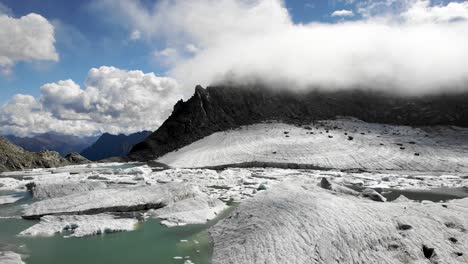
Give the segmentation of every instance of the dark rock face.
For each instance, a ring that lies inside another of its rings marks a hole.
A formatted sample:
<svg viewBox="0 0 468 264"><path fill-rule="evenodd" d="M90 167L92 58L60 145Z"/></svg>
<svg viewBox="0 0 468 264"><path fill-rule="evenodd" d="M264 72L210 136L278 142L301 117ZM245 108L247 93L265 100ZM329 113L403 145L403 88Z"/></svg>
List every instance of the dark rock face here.
<svg viewBox="0 0 468 264"><path fill-rule="evenodd" d="M8 140L14 144L23 148L28 151L35 152L43 151L47 150L59 152L60 156L64 156L72 152L80 152L94 143L97 139L97 137L80 137L68 135L64 135L51 133L43 133L45 134L40 134L30 137L18 137L11 135L5 136Z"/></svg>
<svg viewBox="0 0 468 264"><path fill-rule="evenodd" d="M36 168L46 168L57 167L62 166L69 165L72 164L60 156L57 152L49 151L43 151L35 153L26 151L23 149L13 144L4 138L0 136L0 172L5 171L18 170Z"/></svg>
<svg viewBox="0 0 468 264"><path fill-rule="evenodd" d="M144 131L136 133L127 136L122 134L118 135L114 135L107 133L103 134L93 145L83 151L81 154L83 156L90 160L95 161L101 160L113 157L122 157L126 156L134 145L146 139L152 132L150 131Z"/></svg>
<svg viewBox="0 0 468 264"><path fill-rule="evenodd" d="M247 88L226 86L220 87L209 87L205 89L197 85L194 95L187 102L179 101L175 106L172 114L161 127L143 142L137 145L131 150L129 157L136 160L146 160L153 159L191 143L213 133L242 126L270 120L275 120L288 123L307 124L316 120L330 119L340 116L352 116L367 122L420 126L425 125L447 125L468 126L468 93L461 94L415 97L392 96L380 93L357 90L328 92L320 91L312 91L304 93L295 93L265 89L260 86Z"/></svg>
<svg viewBox="0 0 468 264"><path fill-rule="evenodd" d="M84 157L79 154L80 153L72 152L65 156L65 159L69 162L75 164L85 164L90 163L90 161Z"/></svg>

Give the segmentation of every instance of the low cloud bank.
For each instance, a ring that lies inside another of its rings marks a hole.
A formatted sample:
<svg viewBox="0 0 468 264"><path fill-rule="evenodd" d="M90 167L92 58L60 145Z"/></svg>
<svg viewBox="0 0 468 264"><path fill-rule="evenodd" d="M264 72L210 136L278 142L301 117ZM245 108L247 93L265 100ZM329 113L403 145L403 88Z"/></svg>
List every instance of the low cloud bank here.
<svg viewBox="0 0 468 264"><path fill-rule="evenodd" d="M242 82L254 78L289 88L304 89L311 87L327 89L342 89L359 87L406 94L424 94L468 89L468 2L451 2L447 4L437 5L427 0L382 1L378 0L353 1L353 9L359 17L348 21L344 20L334 23L295 24L282 0L196 0L192 1L174 0L162 0L149 8L139 1L100 0L100 4L126 22L129 30L137 30L142 38L149 40L158 39L167 41L170 52L156 52L158 61L163 56L171 63L169 75L183 83L189 94L197 83L205 85L221 83L227 79ZM187 52L187 45L194 47L193 52Z"/></svg>

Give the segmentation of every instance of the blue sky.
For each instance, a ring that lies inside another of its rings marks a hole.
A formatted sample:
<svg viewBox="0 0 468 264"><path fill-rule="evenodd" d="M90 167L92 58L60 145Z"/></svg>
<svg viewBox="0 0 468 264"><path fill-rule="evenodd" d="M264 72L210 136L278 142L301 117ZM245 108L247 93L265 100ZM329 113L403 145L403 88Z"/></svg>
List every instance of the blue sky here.
<svg viewBox="0 0 468 264"><path fill-rule="evenodd" d="M192 95L195 85L207 86L229 80L258 80L287 89L308 89L312 87L327 89L349 89L353 87L362 87L412 95L451 91L466 89L468 76L468 0L184 0L0 0L0 134L13 134L23 136L47 132L65 133L77 135L96 135L102 133L132 133L144 130L155 130L170 114L175 103Z"/></svg>
<svg viewBox="0 0 468 264"><path fill-rule="evenodd" d="M42 84L67 79L72 79L79 83L83 83L90 68L104 65L113 66L124 69L139 69L145 72L154 72L159 75L164 75L166 68L152 58L151 53L157 48L164 48L164 43L137 41L129 41L129 34L128 30L106 18L108 14L96 8L94 0L0 0L0 3L7 7L11 11L10 16L19 17L32 13L40 14L54 25L56 42L55 46L60 57L59 62L19 62L14 67L12 76L0 76L0 105L5 103L12 95L19 93L25 93L37 96L39 92L39 88ZM347 0L286 0L285 3L295 23L324 22L335 22L341 19L330 15L337 10L353 10L361 1L357 0L352 4L347 4ZM141 1L149 7L158 0L145 0ZM433 4L441 4L449 2L448 0L434 0ZM354 17L346 19L358 19L360 15L356 14ZM452 2L462 2L461 0L449 1Z"/></svg>
<svg viewBox="0 0 468 264"><path fill-rule="evenodd" d="M10 9L13 17L19 17L32 13L40 14L48 20L55 26L56 48L61 60L57 62L20 62L14 66L12 76L0 76L0 104L4 103L15 94L24 93L37 96L41 85L59 80L72 79L81 84L85 79L90 68L104 65L113 66L124 69L137 69L147 72L154 72L159 75L163 75L166 69L164 65L160 65L150 55L157 46L164 48L164 43L160 43L140 41L129 41L129 31L107 20L104 12L93 7L93 0L0 0L6 6ZM307 23L313 21L336 21L330 15L334 10L350 8L339 1L315 0L304 1L290 0L285 2L294 21L298 23ZM149 5L154 1L146 1Z"/></svg>
<svg viewBox="0 0 468 264"><path fill-rule="evenodd" d="M34 0L2 0L1 2L11 9L15 18L32 13L37 13L49 20L55 26L56 34L56 48L61 60L57 62L44 62L38 63L20 62L15 66L13 76L0 76L0 105L16 93L25 93L37 95L42 84L67 79L72 79L78 82L82 83L86 77L88 70L93 67L98 67L102 65L110 65L126 69L140 69L146 71L160 71L159 67L148 60L149 49L143 42L128 42L128 33L121 28L104 21L101 14L89 6L90 1L74 0L69 1L55 0L38 1Z"/></svg>

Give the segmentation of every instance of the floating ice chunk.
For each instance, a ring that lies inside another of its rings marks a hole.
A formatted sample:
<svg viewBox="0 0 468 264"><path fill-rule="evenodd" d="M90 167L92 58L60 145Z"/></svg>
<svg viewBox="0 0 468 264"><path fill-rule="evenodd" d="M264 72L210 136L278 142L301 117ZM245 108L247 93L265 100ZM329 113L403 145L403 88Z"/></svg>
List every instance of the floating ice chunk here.
<svg viewBox="0 0 468 264"><path fill-rule="evenodd" d="M67 196L49 199L34 203L25 207L23 213L23 218L28 219L36 219L45 215L72 214L97 214L107 212L119 212L134 211L160 208L181 200L194 197L202 194L198 187L194 185L182 184L163 184L165 185L147 186L143 186L101 189L73 194Z"/></svg>
<svg viewBox="0 0 468 264"><path fill-rule="evenodd" d="M10 195L0 196L0 205L11 204L16 202L22 199L25 196L19 195L13 194L15 195Z"/></svg>
<svg viewBox="0 0 468 264"><path fill-rule="evenodd" d="M0 263L5 264L24 264L24 262L22 260L20 255L16 253L9 251L0 251Z"/></svg>
<svg viewBox="0 0 468 264"><path fill-rule="evenodd" d="M179 201L166 207L148 212L150 216L164 220L160 223L168 227L179 226L189 224L203 224L217 217L217 215L228 207L221 201L217 199L212 199L207 196L200 196Z"/></svg>
<svg viewBox="0 0 468 264"><path fill-rule="evenodd" d="M105 183L97 181L63 181L59 182L45 182L31 183L28 188L33 192L33 197L39 199L53 198L65 196L72 194L107 188L107 186Z"/></svg>
<svg viewBox="0 0 468 264"><path fill-rule="evenodd" d="M108 214L99 214L97 215L73 215L51 216L44 216L39 223L23 231L18 235L23 236L52 236L58 233L66 234L66 236L77 237L81 237L114 232L130 231L134 230L138 220L134 218L123 218Z"/></svg>
<svg viewBox="0 0 468 264"><path fill-rule="evenodd" d="M24 182L13 178L5 177L6 178L1 177L0 180L0 190L15 190L23 188L25 183Z"/></svg>

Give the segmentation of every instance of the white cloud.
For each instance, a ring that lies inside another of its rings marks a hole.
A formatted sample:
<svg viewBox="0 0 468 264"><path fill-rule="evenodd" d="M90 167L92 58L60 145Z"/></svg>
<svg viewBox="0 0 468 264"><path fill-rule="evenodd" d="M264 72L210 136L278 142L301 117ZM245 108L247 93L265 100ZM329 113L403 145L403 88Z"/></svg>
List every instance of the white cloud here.
<svg viewBox="0 0 468 264"><path fill-rule="evenodd" d="M430 1L426 0L422 0L416 2L406 11L401 15L409 21L413 23L439 23L450 22L460 20L468 20L468 2L452 2L447 5L443 6L444 5L431 6Z"/></svg>
<svg viewBox="0 0 468 264"><path fill-rule="evenodd" d="M352 10L338 10L334 11L331 15L333 17L349 17L354 16L354 14Z"/></svg>
<svg viewBox="0 0 468 264"><path fill-rule="evenodd" d="M168 66L172 66L176 64L181 59L181 55L177 49L173 48L166 48L162 50L158 50L154 52L154 56L158 63L162 65Z"/></svg>
<svg viewBox="0 0 468 264"><path fill-rule="evenodd" d="M84 89L71 80L60 81L46 84L41 87L41 95L39 99L26 95L17 95L0 109L0 133L4 134L27 135L34 133L42 133L50 131L61 133L79 135L90 135L98 132L123 133L132 133L144 130L154 130L158 128L171 112L174 104L180 97L178 84L174 79L158 77L151 73L144 73L140 71L128 71L104 66L99 68L90 69Z"/></svg>
<svg viewBox="0 0 468 264"><path fill-rule="evenodd" d="M279 86L296 87L319 87L331 89L358 87L365 87L403 93L429 93L441 90L454 90L467 87L468 75L468 22L464 20L466 2L434 5L422 0L367 0L355 3L356 9L363 18L357 21L341 21L334 23L295 24L282 0L162 0L150 7L145 7L138 1L100 0L121 21L129 22L131 27L139 30L148 38L167 40L169 47L181 50L190 42L199 48L196 54L184 54L169 70L169 75L183 83L188 97L196 84L209 85L226 79L247 80L251 77L268 81Z"/></svg>
<svg viewBox="0 0 468 264"><path fill-rule="evenodd" d="M195 54L199 51L199 48L193 44L188 44L185 46L185 50L190 53Z"/></svg>
<svg viewBox="0 0 468 264"><path fill-rule="evenodd" d="M131 41L132 40L137 40L141 39L141 32L138 30L133 30L130 36Z"/></svg>
<svg viewBox="0 0 468 264"><path fill-rule="evenodd" d="M11 73L11 69L18 61L34 61L38 60L55 61L59 61L59 56L56 51L54 45L55 41L53 25L43 17L37 14L32 13L17 19L0 13L0 70L3 74L7 74Z"/></svg>

